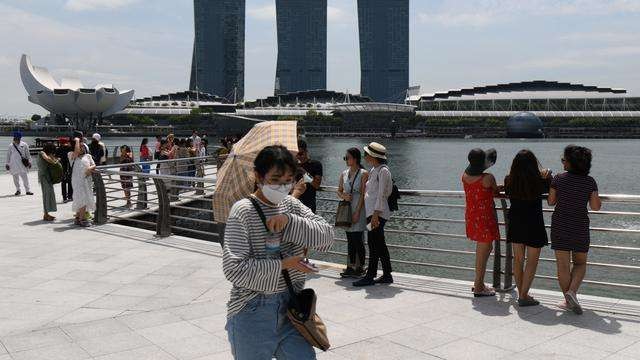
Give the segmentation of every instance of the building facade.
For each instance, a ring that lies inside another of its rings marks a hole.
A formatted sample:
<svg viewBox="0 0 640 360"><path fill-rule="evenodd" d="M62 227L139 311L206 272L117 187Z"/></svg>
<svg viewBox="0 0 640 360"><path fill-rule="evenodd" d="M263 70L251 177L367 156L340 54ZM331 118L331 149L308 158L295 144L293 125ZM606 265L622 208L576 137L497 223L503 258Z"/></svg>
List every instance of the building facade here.
<svg viewBox="0 0 640 360"><path fill-rule="evenodd" d="M377 102L383 102L400 103L404 101L409 83L409 0L358 0L358 16L360 51L361 73L361 95L370 97Z"/></svg>
<svg viewBox="0 0 640 360"><path fill-rule="evenodd" d="M318 90L326 89L327 47L327 0L276 0L277 33L278 45L277 67L274 90L274 94L281 94L301 91Z"/></svg>
<svg viewBox="0 0 640 360"><path fill-rule="evenodd" d="M194 14L195 36L191 70L190 89L205 92L223 97L231 101L241 101L244 96L244 58L245 36L245 0L194 0Z"/></svg>

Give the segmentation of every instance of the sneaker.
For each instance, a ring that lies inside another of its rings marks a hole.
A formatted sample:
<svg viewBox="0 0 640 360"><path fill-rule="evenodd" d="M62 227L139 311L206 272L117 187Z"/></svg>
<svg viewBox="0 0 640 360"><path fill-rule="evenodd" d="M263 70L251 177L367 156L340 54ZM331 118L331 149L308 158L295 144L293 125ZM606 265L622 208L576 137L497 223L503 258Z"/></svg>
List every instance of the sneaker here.
<svg viewBox="0 0 640 360"><path fill-rule="evenodd" d="M65 204L69 202L71 200L67 199L63 199L63 203L65 203Z"/></svg>
<svg viewBox="0 0 640 360"><path fill-rule="evenodd" d="M357 281L352 284L355 287L359 287L370 286L375 285L375 282L373 278L365 277Z"/></svg>
<svg viewBox="0 0 640 360"><path fill-rule="evenodd" d="M352 268L351 267L347 267L344 271L340 273L341 278L349 278L354 276L355 274L355 270Z"/></svg>
<svg viewBox="0 0 640 360"><path fill-rule="evenodd" d="M29 191L28 192L27 190L26 195L33 195L35 194Z"/></svg>
<svg viewBox="0 0 640 360"><path fill-rule="evenodd" d="M21 193L19 190L15 192L14 195L17 196L21 195Z"/></svg>
<svg viewBox="0 0 640 360"><path fill-rule="evenodd" d="M383 275L373 281L377 284L392 284L394 281L392 275L388 274L389 275Z"/></svg>
<svg viewBox="0 0 640 360"><path fill-rule="evenodd" d="M582 315L583 311L583 310L577 299L576 293L572 292L568 292L564 294L566 302L571 306L571 310L577 315Z"/></svg>

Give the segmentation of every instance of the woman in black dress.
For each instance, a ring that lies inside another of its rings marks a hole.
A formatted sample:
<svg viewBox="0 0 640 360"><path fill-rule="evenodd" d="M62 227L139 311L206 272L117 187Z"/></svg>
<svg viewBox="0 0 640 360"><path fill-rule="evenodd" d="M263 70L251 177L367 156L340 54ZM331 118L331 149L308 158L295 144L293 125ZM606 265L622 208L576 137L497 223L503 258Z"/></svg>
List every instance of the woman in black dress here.
<svg viewBox="0 0 640 360"><path fill-rule="evenodd" d="M507 218L508 223L507 230L507 242L512 244L514 251L514 275L519 296L518 301L519 306L534 306L540 303L528 294L536 272L541 249L548 244L548 240L544 222L542 207L542 195L548 191L551 180L551 170L543 170L534 154L529 150L525 149L518 152L512 163L509 175L505 176L505 192L510 200L510 208Z"/></svg>
<svg viewBox="0 0 640 360"><path fill-rule="evenodd" d="M555 176L551 184L548 200L549 205L555 205L551 227L551 248L555 251L559 284L566 300L559 307L572 311L577 314L582 314L582 309L578 301L576 294L586 274L587 256L590 244L590 223L588 215L587 203L592 210L599 211L601 207L601 203L596 182L589 174L591 166L592 154L590 149L574 145L569 145L565 149L561 160L566 172Z"/></svg>

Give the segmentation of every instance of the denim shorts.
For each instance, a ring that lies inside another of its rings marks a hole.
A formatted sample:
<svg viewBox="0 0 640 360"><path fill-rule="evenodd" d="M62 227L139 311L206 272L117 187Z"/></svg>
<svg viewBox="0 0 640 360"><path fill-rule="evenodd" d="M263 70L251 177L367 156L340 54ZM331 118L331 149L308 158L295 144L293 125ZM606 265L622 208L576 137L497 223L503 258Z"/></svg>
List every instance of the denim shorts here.
<svg viewBox="0 0 640 360"><path fill-rule="evenodd" d="M313 348L292 325L286 314L289 295L286 291L278 294L260 295L249 301L241 311L228 319L226 326L233 356L237 360L270 360L274 358L281 360L293 359L298 360L317 359Z"/></svg>

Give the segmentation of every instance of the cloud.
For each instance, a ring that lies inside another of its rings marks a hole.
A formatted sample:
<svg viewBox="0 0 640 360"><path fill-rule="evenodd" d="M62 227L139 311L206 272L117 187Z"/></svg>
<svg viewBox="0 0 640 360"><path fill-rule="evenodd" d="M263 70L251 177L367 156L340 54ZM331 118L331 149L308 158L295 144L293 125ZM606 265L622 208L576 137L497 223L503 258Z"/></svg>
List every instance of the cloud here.
<svg viewBox="0 0 640 360"><path fill-rule="evenodd" d="M544 16L573 16L577 15L588 16L600 16L616 14L640 13L640 1L632 0L571 0L560 2L553 0L532 0L524 1L502 0L444 0L433 7L430 3L428 10L419 12L417 16L420 23L431 23L444 26L455 27L483 27L511 21L519 17Z"/></svg>
<svg viewBox="0 0 640 360"><path fill-rule="evenodd" d="M65 8L72 11L92 11L105 9L107 10L111 10L125 7L137 2L139 0L67 0L65 4Z"/></svg>
<svg viewBox="0 0 640 360"><path fill-rule="evenodd" d="M276 17L276 8L275 4L267 4L260 6L247 8L247 13L249 17L258 20L274 20Z"/></svg>

